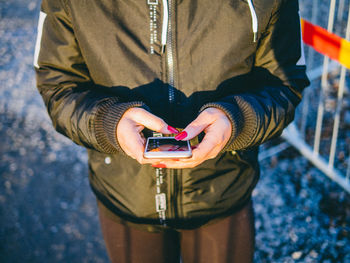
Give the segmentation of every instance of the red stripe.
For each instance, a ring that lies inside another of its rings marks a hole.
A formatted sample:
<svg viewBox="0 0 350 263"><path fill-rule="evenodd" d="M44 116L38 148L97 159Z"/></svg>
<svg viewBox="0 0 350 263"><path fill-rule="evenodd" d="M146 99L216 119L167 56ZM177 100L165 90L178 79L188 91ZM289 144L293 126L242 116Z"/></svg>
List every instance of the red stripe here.
<svg viewBox="0 0 350 263"><path fill-rule="evenodd" d="M339 60L340 51L341 45L341 38L336 35L331 33L319 26L314 25L304 20L303 33L303 41L307 44L311 46L316 50L321 53L335 60Z"/></svg>

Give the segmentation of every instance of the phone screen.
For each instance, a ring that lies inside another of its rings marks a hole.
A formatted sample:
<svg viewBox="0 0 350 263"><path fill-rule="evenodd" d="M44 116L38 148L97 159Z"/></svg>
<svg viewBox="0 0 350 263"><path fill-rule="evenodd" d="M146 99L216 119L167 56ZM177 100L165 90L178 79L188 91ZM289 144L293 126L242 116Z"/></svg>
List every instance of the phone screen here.
<svg viewBox="0 0 350 263"><path fill-rule="evenodd" d="M152 138L148 138L145 151L145 157L150 158L172 158L170 157L187 158L192 156L190 145L188 141L178 141L176 140L172 137L150 137Z"/></svg>
<svg viewBox="0 0 350 263"><path fill-rule="evenodd" d="M188 143L185 141L178 141L174 139L150 139L148 144L147 147L147 151L151 152L168 151L188 151Z"/></svg>

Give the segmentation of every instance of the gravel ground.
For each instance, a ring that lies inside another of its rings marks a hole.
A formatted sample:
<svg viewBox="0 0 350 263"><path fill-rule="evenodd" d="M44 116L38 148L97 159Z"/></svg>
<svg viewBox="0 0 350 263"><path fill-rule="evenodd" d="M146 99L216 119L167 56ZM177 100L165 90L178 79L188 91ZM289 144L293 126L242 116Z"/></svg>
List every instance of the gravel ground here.
<svg viewBox="0 0 350 263"><path fill-rule="evenodd" d="M0 136L1 140L0 149L0 262L108 262L98 222L95 199L89 188L87 177L86 151L54 131L35 87L32 59L39 6L39 1L18 0L6 1L0 0ZM294 150L290 148L277 156L262 161L262 177L254 193L257 236L256 262L350 262L350 196L323 175ZM309 1L301 1L302 14L309 15ZM319 15L327 12L327 5L323 5Z"/></svg>

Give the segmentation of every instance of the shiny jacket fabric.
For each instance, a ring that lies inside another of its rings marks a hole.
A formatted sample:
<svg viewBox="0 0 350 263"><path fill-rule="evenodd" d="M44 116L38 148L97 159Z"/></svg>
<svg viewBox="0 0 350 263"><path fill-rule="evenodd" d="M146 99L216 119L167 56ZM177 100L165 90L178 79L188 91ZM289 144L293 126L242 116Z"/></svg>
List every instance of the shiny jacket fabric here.
<svg viewBox="0 0 350 263"><path fill-rule="evenodd" d="M257 157L258 145L281 134L282 130L293 120L295 108L301 100L302 91L308 84L303 61L297 0L167 0L43 0L38 30L38 38L34 62L37 79L37 84L55 128L76 143L88 148L91 186L100 201L119 216L132 222L158 224L158 214L155 208L156 180L154 167L140 165L134 160L125 155L119 145L115 135L117 124L124 112L131 107L142 107L162 118L171 126L183 128L197 117L198 113L208 107L218 107L226 113L232 124L232 135L222 154L192 169L166 169L162 190L166 195L167 206L166 215L168 225L180 228L192 228L228 214L246 203L259 177Z"/></svg>

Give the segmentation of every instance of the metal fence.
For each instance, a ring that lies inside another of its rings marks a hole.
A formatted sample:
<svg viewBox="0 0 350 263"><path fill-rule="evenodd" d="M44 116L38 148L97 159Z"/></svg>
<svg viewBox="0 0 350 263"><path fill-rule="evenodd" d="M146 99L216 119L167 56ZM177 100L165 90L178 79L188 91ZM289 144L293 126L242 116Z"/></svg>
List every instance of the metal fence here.
<svg viewBox="0 0 350 263"><path fill-rule="evenodd" d="M269 148L261 153L260 160L268 157L291 146L295 147L306 158L326 175L333 180L350 193L350 95L349 86L350 80L349 71L346 67L335 61L316 52L313 48L305 46L308 75L311 81L311 86L305 90L302 104L298 107L295 121L286 129L282 135L284 142L274 147ZM301 6L307 7L309 10L301 10L301 15L313 24L322 26L331 32L347 40L350 40L350 5L349 0L330 0L325 4L328 1L311 0L304 0L306 5L302 5L303 0L300 0Z"/></svg>

